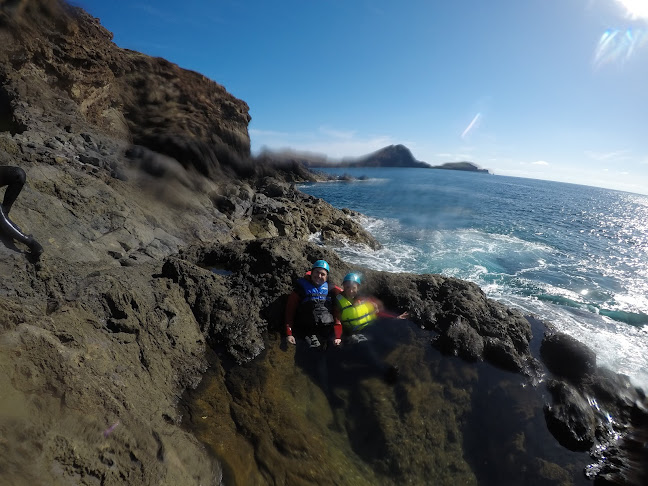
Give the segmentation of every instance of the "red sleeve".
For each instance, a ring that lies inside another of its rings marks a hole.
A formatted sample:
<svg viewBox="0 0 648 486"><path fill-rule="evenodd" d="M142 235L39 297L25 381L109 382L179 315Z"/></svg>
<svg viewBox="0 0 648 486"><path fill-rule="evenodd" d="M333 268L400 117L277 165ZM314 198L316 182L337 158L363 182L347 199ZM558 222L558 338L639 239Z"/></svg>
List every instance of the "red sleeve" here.
<svg viewBox="0 0 648 486"><path fill-rule="evenodd" d="M334 325L334 331L335 339L341 339L343 329L341 323L337 318Z"/></svg>
<svg viewBox="0 0 648 486"><path fill-rule="evenodd" d="M292 328L298 304L299 304L299 297L296 292L292 292L289 296L286 303L285 315L286 335L288 336L292 336Z"/></svg>

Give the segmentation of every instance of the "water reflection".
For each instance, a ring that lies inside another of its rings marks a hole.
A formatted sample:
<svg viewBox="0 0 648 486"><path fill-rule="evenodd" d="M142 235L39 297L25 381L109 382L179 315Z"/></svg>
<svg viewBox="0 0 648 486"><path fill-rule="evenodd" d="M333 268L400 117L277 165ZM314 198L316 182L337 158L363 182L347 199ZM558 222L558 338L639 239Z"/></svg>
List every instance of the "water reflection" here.
<svg viewBox="0 0 648 486"><path fill-rule="evenodd" d="M571 453L560 446L545 428L540 390L524 384L520 376L495 369L485 364L468 364L454 357L442 356L430 344L431 334L406 321L386 321L372 327L370 335L374 357L369 359L351 345L321 353L295 346L282 346L279 336L271 336L266 354L248 365L229 368L217 359L200 388L190 398L189 425L199 438L208 445L226 466L228 484L448 484L531 484L535 485L586 484L583 472L588 455ZM383 366L396 365L401 369L398 381L390 384L384 380Z"/></svg>

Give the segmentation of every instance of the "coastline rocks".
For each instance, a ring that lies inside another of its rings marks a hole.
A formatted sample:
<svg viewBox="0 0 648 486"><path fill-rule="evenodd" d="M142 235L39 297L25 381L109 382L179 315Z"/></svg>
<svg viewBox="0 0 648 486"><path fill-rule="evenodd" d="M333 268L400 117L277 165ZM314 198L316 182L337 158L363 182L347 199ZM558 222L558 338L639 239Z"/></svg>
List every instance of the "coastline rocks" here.
<svg viewBox="0 0 648 486"><path fill-rule="evenodd" d="M544 411L548 429L561 445L573 451L587 451L596 462L587 467L586 474L596 485L623 484L635 485L644 484L648 474L648 402L644 393L632 385L627 377L597 366L595 352L572 337L559 332L550 324L546 324L544 338L540 348L542 361L553 376L547 380L546 387L551 396L551 403L545 405Z"/></svg>
<svg viewBox="0 0 648 486"><path fill-rule="evenodd" d="M213 483L221 475L218 464L203 460L204 451L197 440L179 428L180 417L176 409L178 396L186 387L196 386L205 367L205 341L179 290L168 286L165 280L152 277L156 267L143 264L133 267L103 268L101 272L81 263L65 268L50 260L40 270L15 257L11 279L4 277L0 302L0 381L3 393L0 403L0 483L17 485L70 483L115 485L184 484Z"/></svg>
<svg viewBox="0 0 648 486"><path fill-rule="evenodd" d="M441 351L446 354L454 354L468 361L476 361L483 358L484 348L484 340L475 329L472 328L465 319L458 317L446 330L444 333L439 335L434 341L434 345Z"/></svg>
<svg viewBox="0 0 648 486"><path fill-rule="evenodd" d="M364 271L366 284L362 291L377 296L390 309L409 312L409 319L439 334L433 340L435 346L447 354L457 355L469 360L485 360L500 368L533 377L537 376L538 362L531 356L529 345L532 336L530 324L519 311L510 309L495 301L488 299L480 288L472 283L438 275L385 274L371 271Z"/></svg>
<svg viewBox="0 0 648 486"><path fill-rule="evenodd" d="M565 383L552 380L547 383L547 388L551 393L554 405L545 407L545 416L548 428L561 445L573 451L588 451L594 445L596 420L590 403L575 390Z"/></svg>
<svg viewBox="0 0 648 486"><path fill-rule="evenodd" d="M592 350L572 337L565 334L554 332L548 332L545 335L540 348L540 353L542 360L550 371L556 376L563 377L573 382L578 383L586 376L596 371L596 355Z"/></svg>

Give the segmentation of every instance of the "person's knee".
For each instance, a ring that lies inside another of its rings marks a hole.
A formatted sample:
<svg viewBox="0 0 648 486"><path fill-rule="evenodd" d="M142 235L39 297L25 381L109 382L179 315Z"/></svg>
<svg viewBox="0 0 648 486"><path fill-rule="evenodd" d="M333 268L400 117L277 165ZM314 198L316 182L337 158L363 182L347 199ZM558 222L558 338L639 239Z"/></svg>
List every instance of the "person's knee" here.
<svg viewBox="0 0 648 486"><path fill-rule="evenodd" d="M22 168L18 167L14 167L12 174L12 182L16 184L24 185L26 181L26 174L24 170Z"/></svg>

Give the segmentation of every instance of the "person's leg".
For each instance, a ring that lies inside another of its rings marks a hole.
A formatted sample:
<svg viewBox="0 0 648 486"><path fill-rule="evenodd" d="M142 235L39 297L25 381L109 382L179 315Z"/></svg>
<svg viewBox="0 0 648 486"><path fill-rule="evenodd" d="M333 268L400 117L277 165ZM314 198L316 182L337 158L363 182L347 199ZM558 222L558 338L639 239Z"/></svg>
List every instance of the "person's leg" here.
<svg viewBox="0 0 648 486"><path fill-rule="evenodd" d="M26 181L26 175L23 169L15 166L0 166L0 187L7 185L2 205L6 217L8 217L11 208L21 191Z"/></svg>
<svg viewBox="0 0 648 486"><path fill-rule="evenodd" d="M0 232L9 237L29 247L31 253L34 258L38 259L43 252L43 248L36 240L33 236L24 234L20 228L15 223L9 219L8 215L11 208L21 191L26 181L26 174L22 168L11 166L0 166L0 187L7 185L2 205L0 205Z"/></svg>

